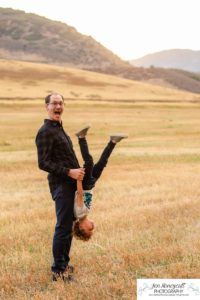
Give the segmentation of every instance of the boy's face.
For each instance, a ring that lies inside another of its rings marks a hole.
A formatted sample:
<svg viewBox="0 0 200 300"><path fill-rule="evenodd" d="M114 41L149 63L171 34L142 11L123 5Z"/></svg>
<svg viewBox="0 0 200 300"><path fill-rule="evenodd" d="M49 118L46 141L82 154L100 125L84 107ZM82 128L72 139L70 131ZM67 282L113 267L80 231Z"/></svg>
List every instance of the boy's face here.
<svg viewBox="0 0 200 300"><path fill-rule="evenodd" d="M82 220L81 221L79 224L79 228L89 237L91 237L93 233L94 227L94 222L91 220L86 218Z"/></svg>

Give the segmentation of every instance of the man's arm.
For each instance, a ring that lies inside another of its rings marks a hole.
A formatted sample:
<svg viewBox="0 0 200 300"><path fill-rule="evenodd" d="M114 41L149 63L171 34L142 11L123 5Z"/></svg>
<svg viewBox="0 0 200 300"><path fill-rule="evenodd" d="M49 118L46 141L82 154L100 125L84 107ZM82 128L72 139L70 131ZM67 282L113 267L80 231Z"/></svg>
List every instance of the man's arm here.
<svg viewBox="0 0 200 300"><path fill-rule="evenodd" d="M39 168L49 173L54 173L60 175L65 175L68 173L69 169L66 168L59 165L52 161L52 156L53 144L54 140L52 135L48 132L46 131L43 131L39 132L36 138L36 142L38 157L38 164Z"/></svg>
<svg viewBox="0 0 200 300"><path fill-rule="evenodd" d="M54 141L53 137L50 133L45 131L40 131L42 132L39 132L36 138L36 142L38 157L38 164L39 168L49 173L52 173L63 176L67 176L66 175L74 179L79 180L83 180L84 174L84 169L82 168L74 169L70 169L62 166L52 161L52 157L53 145Z"/></svg>

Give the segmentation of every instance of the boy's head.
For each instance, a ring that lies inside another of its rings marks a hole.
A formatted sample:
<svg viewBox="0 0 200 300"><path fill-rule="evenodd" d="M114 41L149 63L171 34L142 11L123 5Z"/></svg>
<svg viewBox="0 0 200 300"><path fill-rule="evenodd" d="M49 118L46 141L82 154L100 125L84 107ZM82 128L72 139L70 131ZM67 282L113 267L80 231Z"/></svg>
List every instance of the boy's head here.
<svg viewBox="0 0 200 300"><path fill-rule="evenodd" d="M82 219L76 221L74 225L74 235L75 237L84 241L88 241L91 237L93 233L94 227L94 222L91 220L87 218L87 216Z"/></svg>

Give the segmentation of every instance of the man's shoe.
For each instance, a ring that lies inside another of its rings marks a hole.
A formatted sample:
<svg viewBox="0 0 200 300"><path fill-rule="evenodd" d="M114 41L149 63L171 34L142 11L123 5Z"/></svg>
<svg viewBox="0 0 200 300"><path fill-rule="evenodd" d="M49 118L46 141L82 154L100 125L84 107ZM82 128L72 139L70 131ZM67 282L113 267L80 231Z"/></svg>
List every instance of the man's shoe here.
<svg viewBox="0 0 200 300"><path fill-rule="evenodd" d="M63 280L63 273L61 272L52 272L52 281L59 281Z"/></svg>
<svg viewBox="0 0 200 300"><path fill-rule="evenodd" d="M69 282L73 281L73 277L74 267L70 265L68 265L65 270L64 272L52 272L52 281L60 281Z"/></svg>
<svg viewBox="0 0 200 300"><path fill-rule="evenodd" d="M112 134L110 137L110 138L113 143L117 143L121 141L122 139L127 138L128 138L128 135L123 133L115 133L117 134Z"/></svg>
<svg viewBox="0 0 200 300"><path fill-rule="evenodd" d="M68 265L62 275L63 275L63 281L66 282L70 282L74 280L73 275L74 271L74 267L70 265Z"/></svg>
<svg viewBox="0 0 200 300"><path fill-rule="evenodd" d="M90 127L91 126L86 126L88 127L85 127L75 134L78 138L84 138L87 134L87 132Z"/></svg>
<svg viewBox="0 0 200 300"><path fill-rule="evenodd" d="M70 273L74 273L74 267L72 265L68 265L66 268Z"/></svg>

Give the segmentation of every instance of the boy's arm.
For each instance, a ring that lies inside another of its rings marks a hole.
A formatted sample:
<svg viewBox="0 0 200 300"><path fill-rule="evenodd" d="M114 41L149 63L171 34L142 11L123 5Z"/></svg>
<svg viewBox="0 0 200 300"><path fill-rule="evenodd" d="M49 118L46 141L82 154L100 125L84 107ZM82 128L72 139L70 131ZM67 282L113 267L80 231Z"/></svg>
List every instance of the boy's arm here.
<svg viewBox="0 0 200 300"><path fill-rule="evenodd" d="M78 180L77 181L77 205L78 207L82 207L84 203L83 198L83 192L82 181Z"/></svg>
<svg viewBox="0 0 200 300"><path fill-rule="evenodd" d="M75 198L74 209L74 214L77 219L80 219L88 215L89 211L90 211L90 207L91 203L92 195L91 193L84 193L82 185L82 181L78 180L77 181L77 190ZM87 194L90 194L90 198L89 199L85 198L85 195L89 196Z"/></svg>

